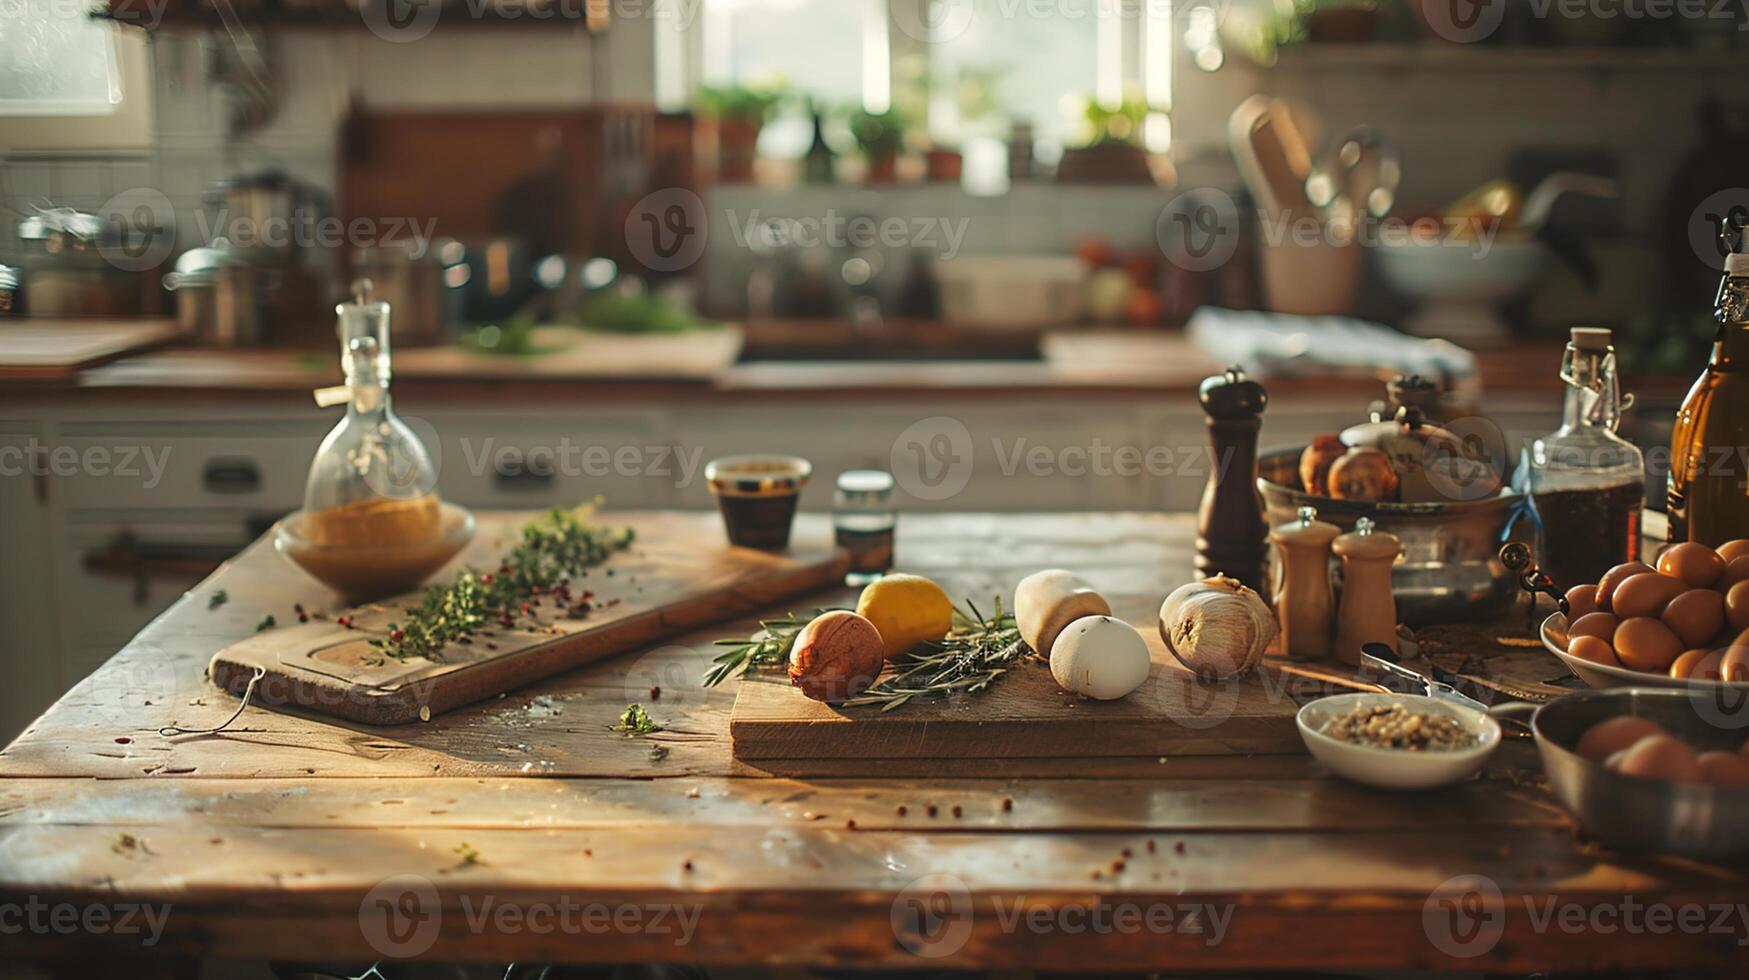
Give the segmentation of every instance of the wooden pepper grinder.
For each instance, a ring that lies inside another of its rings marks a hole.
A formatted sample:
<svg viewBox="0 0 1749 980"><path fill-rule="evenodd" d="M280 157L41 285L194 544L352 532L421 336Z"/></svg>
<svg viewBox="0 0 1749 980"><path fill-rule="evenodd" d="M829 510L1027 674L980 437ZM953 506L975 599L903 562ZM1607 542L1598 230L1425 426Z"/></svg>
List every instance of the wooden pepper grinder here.
<svg viewBox="0 0 1749 980"><path fill-rule="evenodd" d="M1331 631L1336 604L1328 575L1332 542L1341 531L1336 525L1317 520L1314 507L1299 507L1297 520L1280 526L1271 534L1282 563L1281 587L1275 594L1275 606L1281 634L1280 650L1291 659L1311 659L1327 657L1331 651Z"/></svg>
<svg viewBox="0 0 1749 980"><path fill-rule="evenodd" d="M1267 530L1263 517L1263 504L1257 488L1257 441L1268 393L1260 383L1247 378L1239 367L1231 367L1222 374L1204 379L1199 390L1199 400L1206 415L1214 464L1199 507L1196 570L1202 578L1223 574L1236 579L1261 594L1267 594Z"/></svg>
<svg viewBox="0 0 1749 980"><path fill-rule="evenodd" d="M1360 664L1361 645L1376 642L1388 646L1394 654L1398 649L1396 630L1397 620L1391 574L1394 561L1401 551L1400 540L1392 534L1376 530L1373 519L1362 517L1356 521L1355 530L1334 539L1333 549L1343 562L1343 592L1338 613L1336 654L1340 662L1352 665Z"/></svg>

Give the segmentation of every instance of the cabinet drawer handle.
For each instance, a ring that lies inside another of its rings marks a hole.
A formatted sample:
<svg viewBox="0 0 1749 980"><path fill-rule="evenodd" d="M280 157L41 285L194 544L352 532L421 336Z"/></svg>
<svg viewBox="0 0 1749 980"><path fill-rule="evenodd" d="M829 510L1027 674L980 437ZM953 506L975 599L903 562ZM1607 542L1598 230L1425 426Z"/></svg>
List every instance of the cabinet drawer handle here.
<svg viewBox="0 0 1749 980"><path fill-rule="evenodd" d="M259 465L253 460L245 458L215 458L207 462L203 472L203 487L209 492L219 494L242 494L259 492L262 481Z"/></svg>

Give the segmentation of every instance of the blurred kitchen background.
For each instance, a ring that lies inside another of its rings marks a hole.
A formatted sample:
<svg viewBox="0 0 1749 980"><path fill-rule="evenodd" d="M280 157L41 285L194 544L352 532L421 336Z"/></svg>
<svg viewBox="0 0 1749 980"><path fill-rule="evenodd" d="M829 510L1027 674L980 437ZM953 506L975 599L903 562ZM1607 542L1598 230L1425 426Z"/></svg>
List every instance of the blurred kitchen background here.
<svg viewBox="0 0 1749 980"><path fill-rule="evenodd" d="M828 507L832 473L946 445L971 466L955 493L908 490L904 510L1189 509L1207 471L1074 474L1061 450L1102 445L1196 451L1204 444L1196 381L1237 362L1271 385L1264 445L1292 443L1363 420L1391 376L1418 373L1446 387L1458 414L1485 412L1511 445L1559 420L1559 349L1574 324L1614 328L1643 446L1667 444L1671 409L1706 359L1723 230L1747 217L1749 32L1741 9L1708 4L1703 16L1645 17L1644 5L1382 0L119 0L15 0L0 13L0 446L29 464L0 480L0 538L9 639L38 652L13 698L26 706L64 689L219 562L299 503L310 453L334 419L309 393L338 379L331 307L363 278L394 307L396 403L440 458L442 495L472 507L537 507L602 494L619 506L710 506L702 478L682 464L738 451L793 451L817 465L803 506ZM565 446L606 450L611 466L566 462ZM1057 464L1015 468L1013 451L1039 445ZM125 474L115 454L163 464Z"/></svg>

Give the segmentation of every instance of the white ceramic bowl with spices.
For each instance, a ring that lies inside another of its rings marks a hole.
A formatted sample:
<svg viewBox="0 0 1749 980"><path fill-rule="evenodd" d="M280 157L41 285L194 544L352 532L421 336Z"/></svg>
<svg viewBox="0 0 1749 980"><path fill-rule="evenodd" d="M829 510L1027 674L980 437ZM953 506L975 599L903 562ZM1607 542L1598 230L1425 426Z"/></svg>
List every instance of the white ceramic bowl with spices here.
<svg viewBox="0 0 1749 980"><path fill-rule="evenodd" d="M1390 693L1353 693L1322 698L1304 705L1296 715L1296 724L1311 754L1339 776L1377 788L1399 790L1425 790L1452 784L1473 775L1499 745L1503 736L1499 723L1483 712L1456 703L1422 695ZM1361 744L1325 733L1333 721L1357 709L1393 706L1402 705L1408 712L1449 718L1474 739L1473 744L1462 748L1418 751Z"/></svg>

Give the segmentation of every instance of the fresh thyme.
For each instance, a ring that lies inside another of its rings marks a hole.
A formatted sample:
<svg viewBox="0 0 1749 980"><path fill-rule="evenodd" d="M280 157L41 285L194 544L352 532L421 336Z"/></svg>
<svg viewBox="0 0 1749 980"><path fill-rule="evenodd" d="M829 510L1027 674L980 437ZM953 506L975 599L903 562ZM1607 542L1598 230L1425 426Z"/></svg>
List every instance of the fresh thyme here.
<svg viewBox="0 0 1749 980"><path fill-rule="evenodd" d="M218 609L229 601L228 591L221 589L214 591L209 598L207 607L209 611Z"/></svg>
<svg viewBox="0 0 1749 980"><path fill-rule="evenodd" d="M1021 638L1014 616L1003 611L1001 599L996 597L993 617L986 619L968 599L964 610L954 609L954 626L941 642L924 644L905 654L894 663L897 672L863 692L842 702L845 708L880 704L882 712L897 708L916 697L933 697L982 691L1011 666L1032 654Z"/></svg>
<svg viewBox="0 0 1749 980"><path fill-rule="evenodd" d="M629 736L650 734L662 730L641 704L631 703L612 727L613 731L624 733Z"/></svg>
<svg viewBox="0 0 1749 980"><path fill-rule="evenodd" d="M256 632L261 632L273 628L277 625L275 617L271 614L267 614L263 619L259 621L255 629Z"/></svg>
<svg viewBox="0 0 1749 980"><path fill-rule="evenodd" d="M792 611L781 619L763 620L759 622L759 629L749 637L720 639L714 645L733 648L713 658L713 665L703 677L703 686L711 687L756 665L770 665L786 663L797 635L808 620L799 620ZM830 610L816 609L810 619Z"/></svg>
<svg viewBox="0 0 1749 980"><path fill-rule="evenodd" d="M452 584L428 587L419 605L409 610L405 622L388 623L386 638L369 641L386 656L400 659L419 657L434 659L452 642L470 642L476 632L492 626L510 628L531 615L529 608L535 598L549 593L560 606L572 605L569 577L600 564L630 545L635 534L630 527L617 530L594 527L585 522L592 509L588 505L571 510L559 508L523 526L521 542L505 557L496 572L463 571ZM587 612L587 593L578 611Z"/></svg>
<svg viewBox="0 0 1749 980"><path fill-rule="evenodd" d="M970 601L954 612L954 626L942 641L922 645L893 662L896 672L867 690L841 703L845 706L881 705L883 711L897 708L913 698L981 691L1011 666L1032 653L1021 640L1014 617L1003 610L1000 598L996 597L995 614L987 620ZM783 618L760 621L759 630L749 637L717 640L717 645L731 648L717 657L702 681L705 687L713 686L754 666L786 664L797 634L807 622L790 613ZM817 609L815 616L830 610Z"/></svg>

